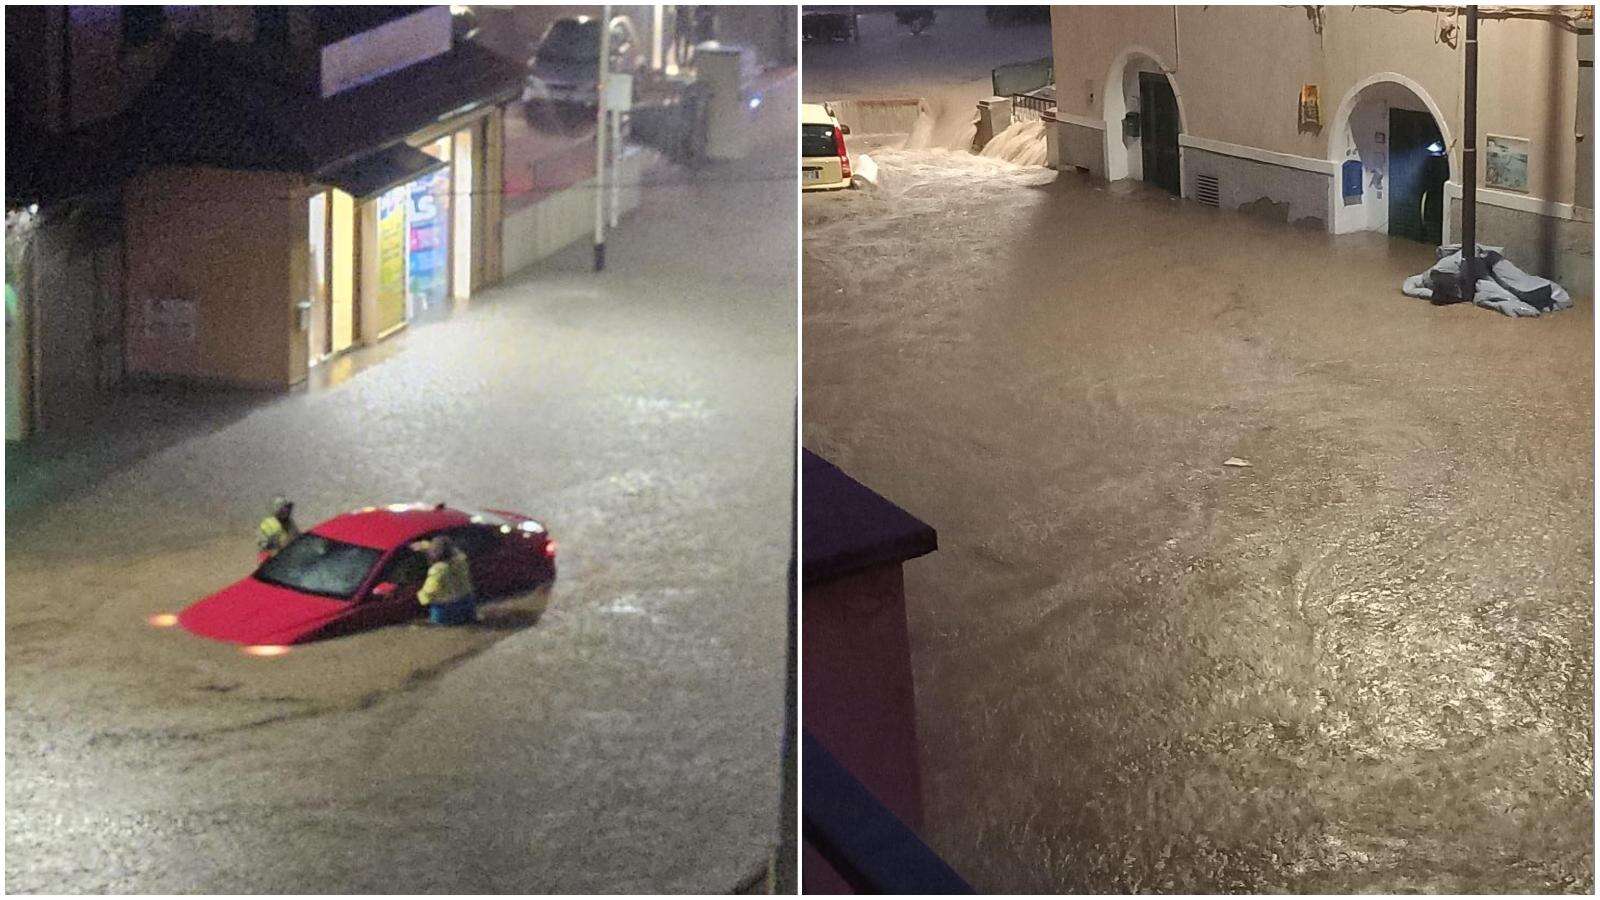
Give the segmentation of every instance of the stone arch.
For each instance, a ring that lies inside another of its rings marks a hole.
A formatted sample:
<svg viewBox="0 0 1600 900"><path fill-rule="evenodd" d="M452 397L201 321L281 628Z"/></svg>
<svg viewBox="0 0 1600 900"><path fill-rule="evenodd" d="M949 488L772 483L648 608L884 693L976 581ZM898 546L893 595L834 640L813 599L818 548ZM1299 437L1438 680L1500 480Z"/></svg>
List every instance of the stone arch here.
<svg viewBox="0 0 1600 900"><path fill-rule="evenodd" d="M1336 173L1330 227L1336 234L1363 231L1388 231L1388 215L1384 191L1389 173L1389 151L1386 144L1377 142L1373 131L1388 132L1388 125L1376 117L1390 107L1429 113L1438 130L1446 153L1450 173L1458 172L1459 161L1449 123L1439 106L1421 84L1398 72L1379 72L1361 79L1344 94L1330 123L1326 153L1329 160L1340 165L1349 160L1361 161L1365 188L1360 203L1346 199L1341 191L1342 177Z"/></svg>
<svg viewBox="0 0 1600 900"><path fill-rule="evenodd" d="M1139 140L1123 137L1122 118L1129 110L1127 84L1130 78L1137 79L1137 72L1158 72L1164 75L1172 89L1178 107L1180 132L1187 133L1189 129L1183 95L1172 68L1151 48L1136 45L1127 48L1117 55L1108 69L1102 93L1102 107L1104 123L1104 151L1107 180L1114 181L1130 177L1142 178L1142 164L1139 158Z"/></svg>

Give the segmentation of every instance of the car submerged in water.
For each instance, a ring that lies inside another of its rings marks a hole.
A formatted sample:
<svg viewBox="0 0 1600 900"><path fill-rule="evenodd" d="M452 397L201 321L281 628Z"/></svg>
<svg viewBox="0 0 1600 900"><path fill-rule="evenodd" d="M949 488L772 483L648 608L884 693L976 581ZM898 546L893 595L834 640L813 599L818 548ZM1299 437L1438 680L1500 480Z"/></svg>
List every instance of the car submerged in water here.
<svg viewBox="0 0 1600 900"><path fill-rule="evenodd" d="M185 608L177 617L177 624L193 634L219 641L256 646L284 646L328 638L421 617L425 611L416 598L428 570L427 558L414 544L444 535L468 557L475 592L481 601L509 597L549 584L556 576L556 544L542 524L522 514L493 510L474 512L437 505L414 503L360 509L335 517L300 535L246 578Z"/></svg>

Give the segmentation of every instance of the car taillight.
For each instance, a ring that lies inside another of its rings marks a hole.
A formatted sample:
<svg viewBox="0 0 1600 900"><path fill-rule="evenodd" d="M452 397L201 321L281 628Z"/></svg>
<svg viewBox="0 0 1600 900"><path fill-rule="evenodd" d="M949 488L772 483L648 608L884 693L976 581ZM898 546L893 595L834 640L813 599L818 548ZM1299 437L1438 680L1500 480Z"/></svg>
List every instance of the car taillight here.
<svg viewBox="0 0 1600 900"><path fill-rule="evenodd" d="M557 550L557 545L555 541L551 540L546 542L543 551L547 558L555 559Z"/></svg>
<svg viewBox="0 0 1600 900"><path fill-rule="evenodd" d="M847 180L851 178L851 171L844 140L843 129L835 126L834 131L835 136L836 152L839 158L841 169L841 177Z"/></svg>

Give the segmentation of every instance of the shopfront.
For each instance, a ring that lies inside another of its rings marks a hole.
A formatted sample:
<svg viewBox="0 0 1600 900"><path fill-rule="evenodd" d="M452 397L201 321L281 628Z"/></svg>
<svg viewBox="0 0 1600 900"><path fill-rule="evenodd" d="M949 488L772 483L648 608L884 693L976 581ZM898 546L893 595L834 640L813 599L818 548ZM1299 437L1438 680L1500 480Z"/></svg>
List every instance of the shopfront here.
<svg viewBox="0 0 1600 900"><path fill-rule="evenodd" d="M485 241L491 239L479 197L488 179L482 163L490 116L481 116L441 134L423 133L400 145L331 174L307 202L308 364L313 366L357 344L381 340L411 325L438 321L462 306L484 280Z"/></svg>
<svg viewBox="0 0 1600 900"><path fill-rule="evenodd" d="M521 92L523 71L470 42L451 44L447 17L435 51L396 71L379 72L377 58L344 60L366 74L348 84L324 85L319 95L260 78L223 51L207 44L174 61L129 114L140 125L126 143L141 148L136 172L121 186L127 258L127 371L133 377L182 378L228 385L279 389L305 381L312 369L356 347L374 345L411 327L450 315L501 274L501 167L505 106ZM200 110L209 126L202 147L191 124ZM214 90L216 81L233 81L230 91ZM240 100L259 96L275 97L271 104Z"/></svg>

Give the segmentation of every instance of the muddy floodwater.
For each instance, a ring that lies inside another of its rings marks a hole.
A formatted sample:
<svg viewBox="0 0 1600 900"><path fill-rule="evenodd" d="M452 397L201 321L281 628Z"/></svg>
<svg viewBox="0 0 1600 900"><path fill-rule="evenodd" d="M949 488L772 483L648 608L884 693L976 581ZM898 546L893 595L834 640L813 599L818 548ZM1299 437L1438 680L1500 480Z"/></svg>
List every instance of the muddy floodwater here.
<svg viewBox="0 0 1600 900"><path fill-rule="evenodd" d="M950 151L879 149L882 187L803 197L804 443L938 529L940 550L906 567L929 843L969 879L987 891L1593 891L1593 302L1586 296L1566 313L1518 321L1467 305L1437 307L1401 296L1400 281L1430 265L1432 248L1369 234L1343 236L1201 207L1137 185L1111 185Z"/></svg>
<svg viewBox="0 0 1600 900"><path fill-rule="evenodd" d="M793 79L750 118L755 150L745 161L655 172L640 210L609 238L608 272L592 275L587 243L472 299L469 310L391 340L377 363L321 378L322 387L253 403L119 469L6 517L6 889L15 892L557 892L726 891L761 869L777 840L795 384ZM180 631L145 624L241 577L254 567L254 528L275 492L293 497L303 526L364 505L416 499L521 511L545 521L559 544L559 578L551 591L489 606L480 625L459 629L396 626L257 659Z"/></svg>

